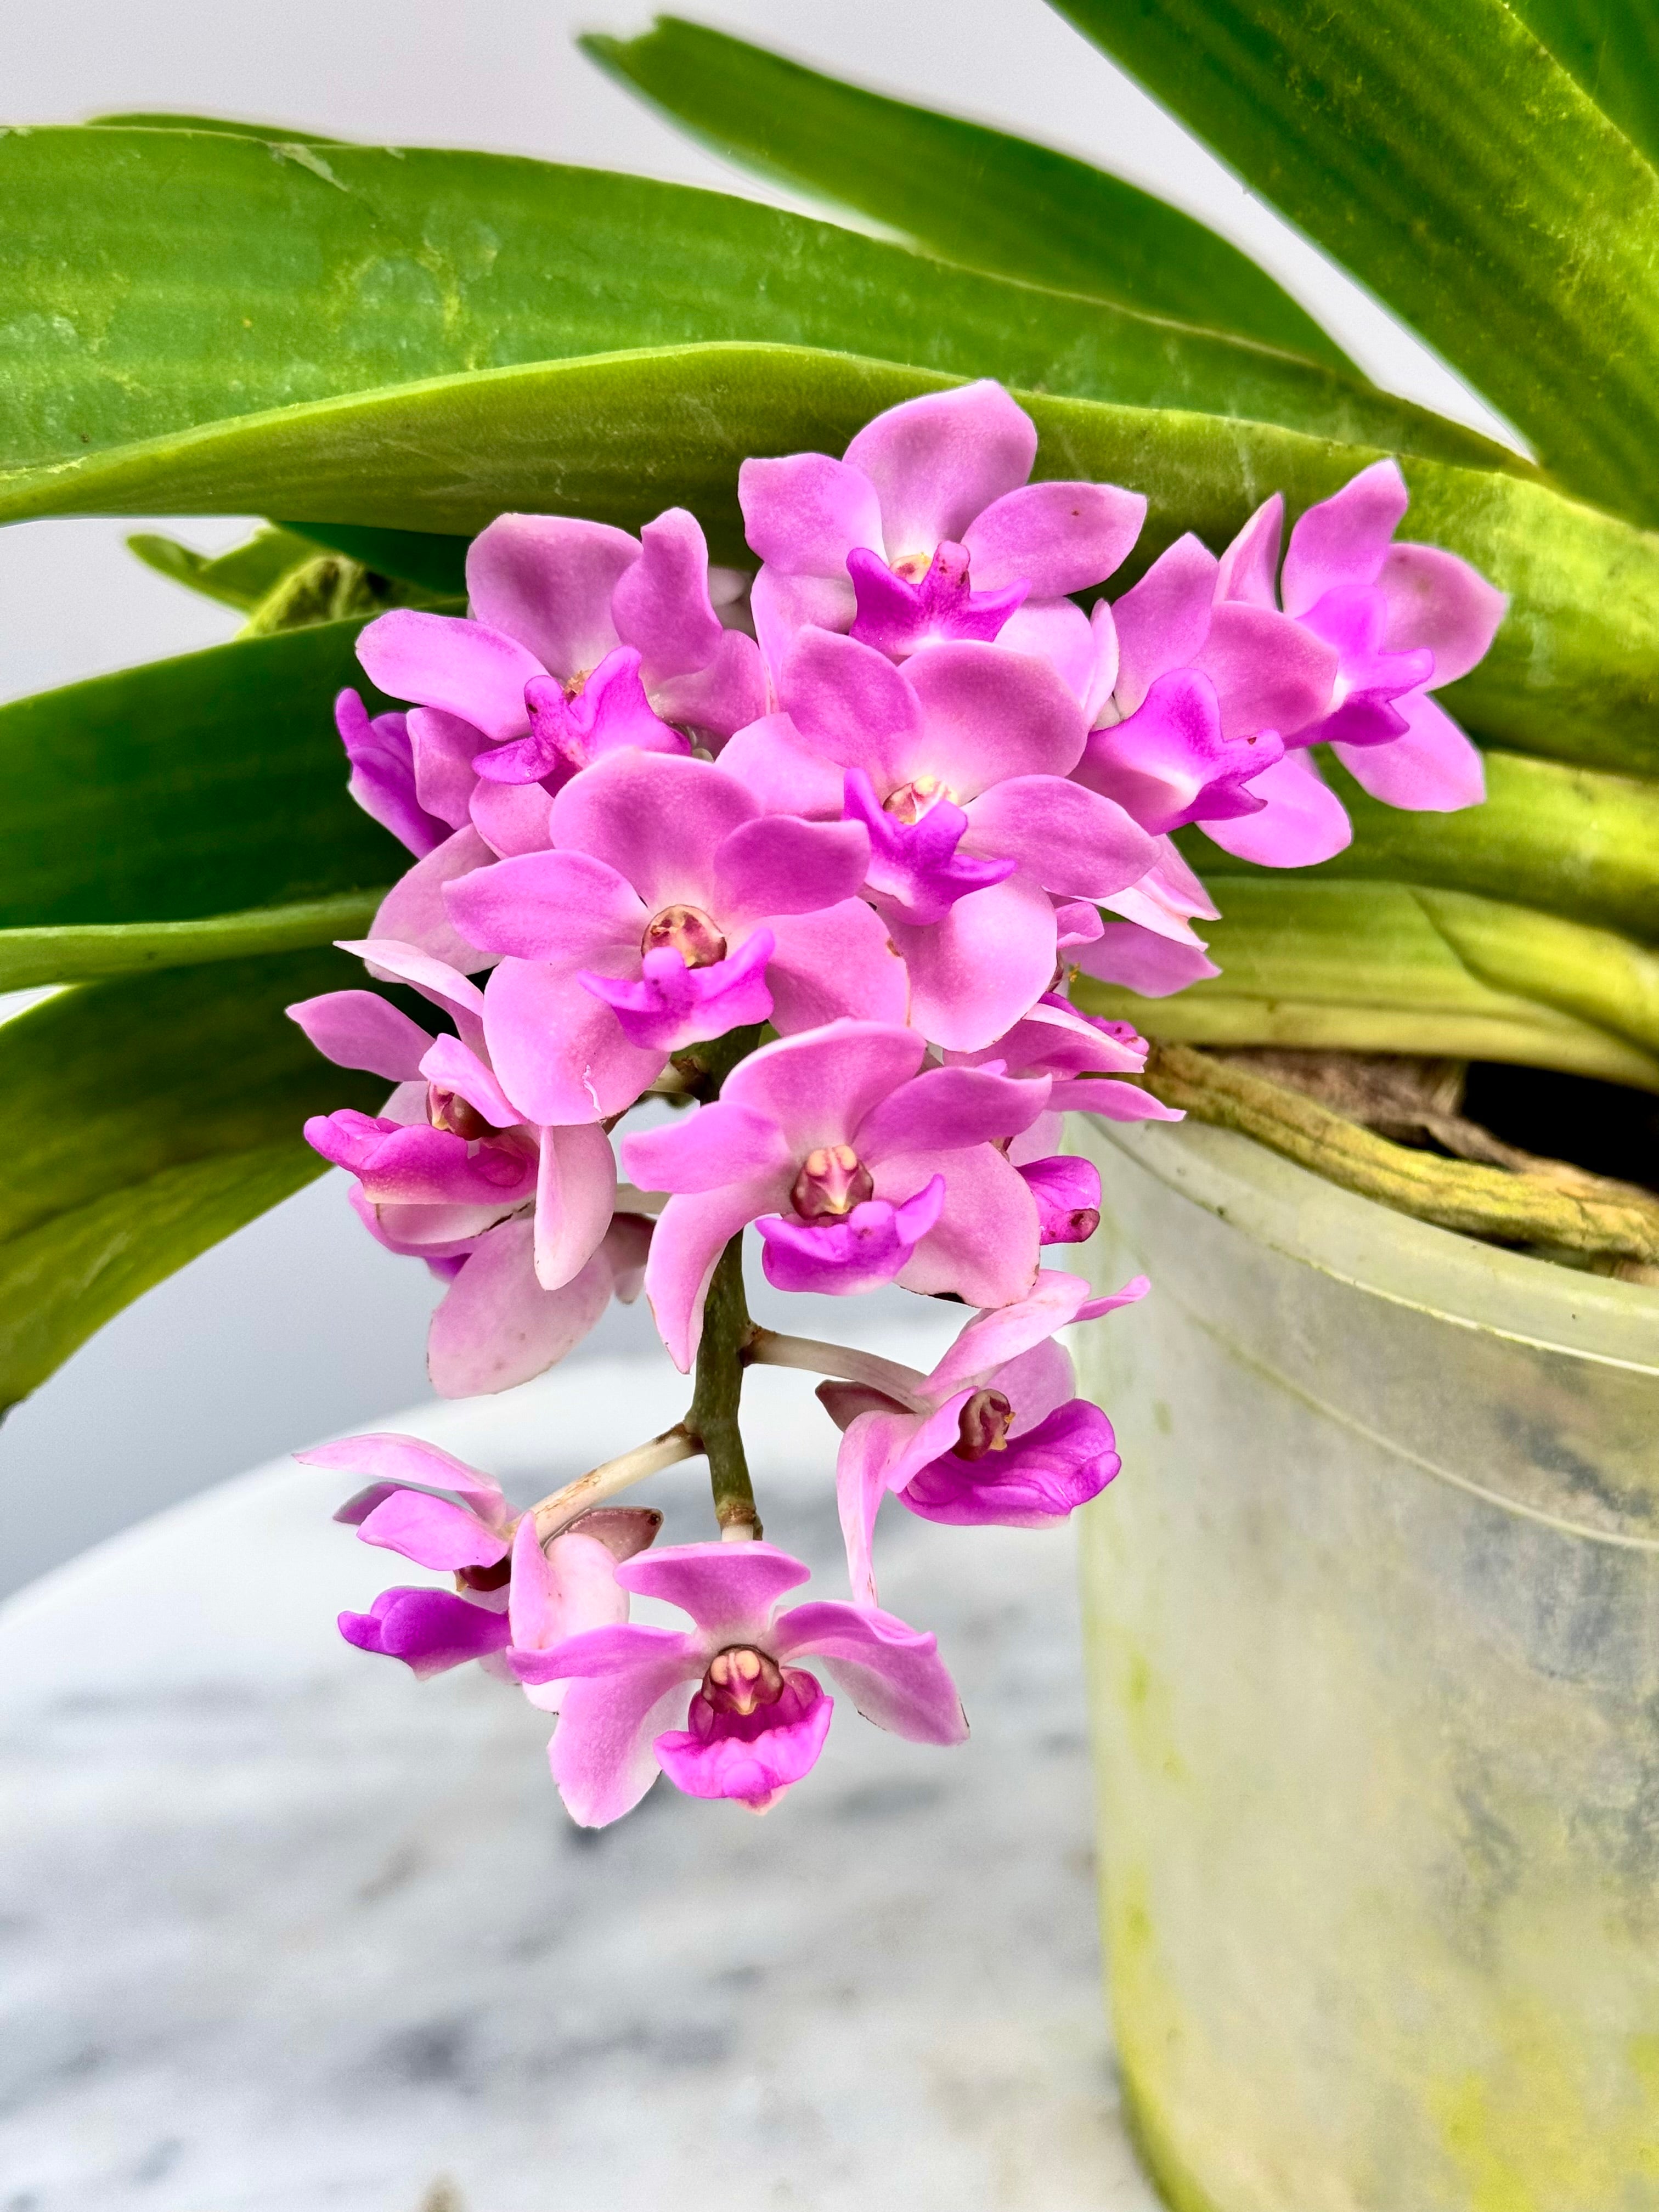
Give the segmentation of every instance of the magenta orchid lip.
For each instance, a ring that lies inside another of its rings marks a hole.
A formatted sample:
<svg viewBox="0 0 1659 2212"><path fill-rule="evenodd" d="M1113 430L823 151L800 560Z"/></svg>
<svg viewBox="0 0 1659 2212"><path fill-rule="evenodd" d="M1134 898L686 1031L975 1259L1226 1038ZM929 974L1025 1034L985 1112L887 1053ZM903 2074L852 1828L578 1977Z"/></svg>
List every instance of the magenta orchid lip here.
<svg viewBox="0 0 1659 2212"><path fill-rule="evenodd" d="M308 1141L356 1179L353 1204L374 1236L444 1280L428 1345L433 1382L446 1395L508 1389L557 1362L618 1298L646 1293L667 1353L695 1381L684 1420L520 1511L489 1478L409 1438L357 1438L303 1456L368 1480L341 1516L449 1585L396 1587L339 1625L351 1643L428 1674L476 1661L557 1716L551 1770L574 1818L594 1825L626 1813L656 1780L764 1811L813 1768L839 1694L878 1725L921 1742L957 1743L967 1723L933 1640L879 1607L874 1551L884 1502L937 1523L1042 1528L1063 1521L1120 1472L1110 1419L1082 1397L1058 1333L1138 1301L1144 1279L1105 1299L1042 1258L1098 1225L1098 1170L1061 1151L1064 1113L1178 1119L1141 1085L1146 1041L1068 1003L1070 970L1163 996L1216 970L1194 925L1216 911L1170 834L1194 823L1226 853L1277 867L1329 857L1352 832L1310 749L1327 744L1369 793L1399 807L1447 810L1481 797L1480 755L1431 696L1486 653L1505 603L1465 562L1394 538L1407 502L1398 466L1379 460L1295 522L1280 562L1283 501L1270 497L1219 556L1186 534L1113 600L1096 593L1134 552L1148 500L1113 485L1031 480L1037 433L1007 392L982 381L905 402L866 425L840 459L810 453L745 461L738 493L758 569L745 596L711 570L700 525L676 508L633 534L558 516L502 515L470 548L465 617L398 608L362 631L363 667L406 711L372 717L350 691L337 708L356 798L416 856L355 952L434 1008L431 1030L372 991L337 992L289 1010L323 1054L395 1085L378 1115L345 1109L308 1123ZM852 1600L780 1605L808 1570L762 1537L737 1421L744 1366L756 1361L813 1369L841 1437L836 1482ZM889 1282L968 1309L952 1349L925 1376L865 1352L754 1328L743 1300L741 1248L752 1224L767 1280L783 1291L849 1297ZM701 1453L709 1460L720 1540L651 1549L661 1516L609 1503L623 1489ZM675 1103L670 1119L620 1133L621 1189L611 1129L651 1097ZM630 1621L635 1594L679 1607L684 1630Z"/></svg>

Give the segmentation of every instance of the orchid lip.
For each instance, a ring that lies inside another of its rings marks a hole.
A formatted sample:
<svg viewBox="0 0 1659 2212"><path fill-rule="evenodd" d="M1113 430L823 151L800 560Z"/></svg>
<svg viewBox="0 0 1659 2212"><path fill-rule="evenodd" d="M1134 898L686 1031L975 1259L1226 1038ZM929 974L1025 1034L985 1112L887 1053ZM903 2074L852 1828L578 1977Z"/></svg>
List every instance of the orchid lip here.
<svg viewBox="0 0 1659 2212"><path fill-rule="evenodd" d="M970 1462L978 1461L993 1452L1006 1449L1013 1414L1010 1400L1000 1391L983 1388L975 1392L963 1406L960 1414L958 1442L952 1449L954 1456Z"/></svg>
<svg viewBox="0 0 1659 2212"><path fill-rule="evenodd" d="M677 951L689 969L714 966L726 957L727 941L711 918L699 908L685 904L673 904L660 910L647 924L641 940L641 955L661 950Z"/></svg>
<svg viewBox="0 0 1659 2212"><path fill-rule="evenodd" d="M714 1712L730 1712L746 1717L762 1705L776 1704L783 1694L786 1681L781 1669L771 1656L751 1644L728 1647L714 1656L705 1673L699 1694Z"/></svg>
<svg viewBox="0 0 1659 2212"><path fill-rule="evenodd" d="M806 1222L840 1218L874 1197L874 1182L870 1172L848 1145L842 1145L817 1148L807 1155L791 1191L791 1203L797 1216Z"/></svg>

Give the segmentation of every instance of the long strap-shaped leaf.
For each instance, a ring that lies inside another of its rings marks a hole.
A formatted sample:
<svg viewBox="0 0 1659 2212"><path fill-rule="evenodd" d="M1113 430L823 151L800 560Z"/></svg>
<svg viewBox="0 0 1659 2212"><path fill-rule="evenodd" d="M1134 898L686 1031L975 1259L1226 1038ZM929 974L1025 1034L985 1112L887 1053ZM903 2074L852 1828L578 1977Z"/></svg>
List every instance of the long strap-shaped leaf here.
<svg viewBox="0 0 1659 2212"><path fill-rule="evenodd" d="M1639 943L1659 944L1659 782L1605 774L1511 753L1491 751L1486 759L1486 803L1449 814L1407 812L1370 799L1334 760L1322 763L1355 823L1354 842L1334 860L1297 873L1297 883L1349 879L1387 880L1474 893L1613 930ZM1283 872L1256 870L1223 853L1196 830L1183 830L1179 843L1226 911L1237 877L1285 883Z"/></svg>
<svg viewBox="0 0 1659 2212"><path fill-rule="evenodd" d="M1247 257L1201 223L1121 179L1042 145L851 86L697 23L666 15L649 33L628 41L592 34L579 41L597 62L731 160L878 221L944 258L1247 336L1352 372L1353 366L1307 313Z"/></svg>
<svg viewBox="0 0 1659 2212"><path fill-rule="evenodd" d="M1659 14L1649 0L1510 0L1516 12L1605 113L1651 161L1659 162Z"/></svg>
<svg viewBox="0 0 1659 2212"><path fill-rule="evenodd" d="M463 152L277 145L225 134L87 127L0 137L0 466L70 464L87 453L218 419L423 378L625 348L733 338L863 350L927 369L1146 405L1198 408L1459 458L1490 458L1483 441L1326 368L1243 340L964 269L741 199L619 175Z"/></svg>
<svg viewBox="0 0 1659 2212"><path fill-rule="evenodd" d="M0 1027L0 1084L11 1103L12 1127L0 1184L0 1409L27 1393L114 1310L322 1170L299 1135L305 1115L349 1104L372 1112L386 1085L324 1062L281 1011L289 1001L362 980L343 955L315 952L205 968L70 991Z"/></svg>
<svg viewBox="0 0 1659 2212"><path fill-rule="evenodd" d="M0 708L0 988L39 979L43 935L53 938L52 977L88 972L74 957L71 940L117 924L198 924L182 957L204 959L261 945L324 941L364 904L340 896L386 884L408 862L404 849L346 798L344 759L332 726L331 698L343 684L364 684L352 650L362 624L347 622L236 643L95 679ZM33 967L7 969L9 930L27 930ZM220 947L204 917L227 917L228 942ZM131 945L112 965L143 964L144 951ZM250 917L257 908L279 908L286 919ZM149 948L150 957L165 957L165 932Z"/></svg>
<svg viewBox="0 0 1659 2212"><path fill-rule="evenodd" d="M1659 174L1501 0L1376 0L1335 9L1326 0L1053 0L1056 6L1219 152L1257 189L1400 312L1527 433L1545 464L1583 494L1641 520L1659 520Z"/></svg>
<svg viewBox="0 0 1659 2212"><path fill-rule="evenodd" d="M262 512L441 532L474 532L504 508L586 514L630 527L674 502L696 511L720 558L745 560L734 486L743 457L813 448L835 453L877 410L948 380L883 362L802 349L717 345L599 358L446 380L222 423L58 469L25 473L0 486L0 521L44 513ZM1504 744L1607 768L1652 773L1659 763L1659 539L1558 495L1526 471L1474 471L1421 459L1407 465L1414 504L1405 532L1458 550L1513 595L1510 614L1486 662L1446 698L1480 731ZM1327 495L1376 454L1258 423L1024 395L1041 432L1040 474L1112 480L1146 492L1151 502L1143 560L1188 528L1219 548L1270 489L1282 488L1294 512Z"/></svg>
<svg viewBox="0 0 1659 2212"><path fill-rule="evenodd" d="M1072 994L1086 1010L1129 1020L1149 1035L1199 1042L1316 1048L1486 1059L1547 1066L1659 1091L1659 956L1614 934L1494 901L1395 883L1312 882L1289 878L1270 882L1238 878L1212 883L1226 911L1206 933L1223 974L1166 999L1152 1000L1079 977Z"/></svg>

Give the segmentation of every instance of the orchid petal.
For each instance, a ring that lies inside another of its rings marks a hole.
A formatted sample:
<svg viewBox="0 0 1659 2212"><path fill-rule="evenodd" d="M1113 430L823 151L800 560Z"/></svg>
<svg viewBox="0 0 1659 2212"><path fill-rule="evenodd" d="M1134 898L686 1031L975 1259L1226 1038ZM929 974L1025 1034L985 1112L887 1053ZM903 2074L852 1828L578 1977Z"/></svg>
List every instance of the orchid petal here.
<svg viewBox="0 0 1659 2212"><path fill-rule="evenodd" d="M1398 463L1387 458L1367 466L1335 494L1306 510L1291 529L1280 581L1285 613L1299 617L1332 588L1346 585L1369 585L1376 580L1395 532L1410 502Z"/></svg>
<svg viewBox="0 0 1659 2212"><path fill-rule="evenodd" d="M394 1083L411 1080L418 1074L421 1057L431 1042L430 1035L383 996L362 989L331 993L292 1005L284 1010L317 1049L337 1065L370 1072Z"/></svg>
<svg viewBox="0 0 1659 2212"><path fill-rule="evenodd" d="M610 1010L585 989L576 976L526 961L507 958L493 972L485 997L485 1024L491 1062L508 1094L523 1106L526 1121L543 1126L603 1121L630 1107L660 1072L665 1055L637 1048L623 1036Z"/></svg>
<svg viewBox="0 0 1659 2212"><path fill-rule="evenodd" d="M1060 599L1091 587L1115 572L1133 548L1146 517L1146 496L1103 483L1048 481L1018 487L982 509L968 527L963 540L972 558L975 587L988 591L1018 580L1027 582L1035 599Z"/></svg>
<svg viewBox="0 0 1659 2212"><path fill-rule="evenodd" d="M473 541L465 561L469 598L477 621L526 647L539 664L520 678L520 693L530 676L546 672L564 679L591 672L619 641L611 614L611 595L623 575L640 558L641 544L626 532L597 522L555 516L510 514L497 518ZM489 732L493 737L517 734L503 728Z"/></svg>
<svg viewBox="0 0 1659 2212"><path fill-rule="evenodd" d="M535 1273L543 1289L556 1291L585 1267L610 1227L617 1187L616 1159L608 1136L599 1122L544 1127L541 1131L533 1254Z"/></svg>
<svg viewBox="0 0 1659 2212"><path fill-rule="evenodd" d="M650 913L626 878L612 866L583 851L558 850L524 854L478 868L450 884L444 897L453 927L492 953L526 960L557 962L562 968L606 965L618 954L635 952Z"/></svg>
<svg viewBox="0 0 1659 2212"><path fill-rule="evenodd" d="M464 975L489 964L486 956L456 929L447 910L445 890L453 881L494 861L495 855L469 822L409 869L383 899L370 928L373 938L396 939L410 945Z"/></svg>
<svg viewBox="0 0 1659 2212"><path fill-rule="evenodd" d="M890 562L908 556L931 555L941 540L962 542L973 520L996 500L1026 483L1036 457L1038 434L1030 419L999 384L985 380L902 402L874 418L848 444L844 460L873 483L880 501L881 538L878 545Z"/></svg>
<svg viewBox="0 0 1659 2212"><path fill-rule="evenodd" d="M1357 749L1339 743L1334 748L1338 758L1370 795L1392 806L1414 811L1449 811L1479 804L1485 797L1484 757L1454 720L1425 693L1407 694L1395 703L1407 726L1406 733L1386 744Z"/></svg>
<svg viewBox="0 0 1659 2212"><path fill-rule="evenodd" d="M861 823L809 823L785 816L763 816L742 824L724 839L714 855L713 882L716 913L726 929L741 931L778 915L810 913L837 904L858 893L870 860L870 836Z"/></svg>
<svg viewBox="0 0 1659 2212"><path fill-rule="evenodd" d="M708 595L708 544L699 524L687 510L675 507L641 528L640 556L617 577L610 602L610 611L622 641L640 650L647 684L701 670L714 658L725 635Z"/></svg>
<svg viewBox="0 0 1659 2212"><path fill-rule="evenodd" d="M1115 695L1120 711L1127 715L1139 707L1156 678L1172 668L1191 665L1209 634L1218 562L1194 536L1188 532L1166 550L1133 586L1113 604L1113 620L1118 641L1119 664Z"/></svg>
<svg viewBox="0 0 1659 2212"><path fill-rule="evenodd" d="M1055 969L1057 935L1053 905L1037 885L1018 876L958 899L939 922L922 928L890 920L889 934L909 975L912 1021L927 1039L952 1050L973 1051L1002 1034L1045 989Z"/></svg>
<svg viewBox="0 0 1659 2212"><path fill-rule="evenodd" d="M1151 837L1115 799L1056 775L1016 775L993 786L967 805L970 838L975 849L1010 857L1033 879L1054 893L1098 899L1128 887L1146 872L1157 856Z"/></svg>
<svg viewBox="0 0 1659 2212"><path fill-rule="evenodd" d="M1438 687L1466 675L1486 655L1508 606L1508 599L1462 558L1438 548L1410 543L1389 546L1376 580L1386 610L1382 644L1392 653L1426 646L1434 654L1434 684Z"/></svg>
<svg viewBox="0 0 1659 2212"><path fill-rule="evenodd" d="M937 1639L879 1610L829 1601L808 1601L781 1614L773 1632L771 1650L779 1660L812 1656L820 1657L834 1681L848 1692L861 1714L878 1726L909 1741L948 1745L966 1741L968 1726L955 1686L937 1653Z"/></svg>
<svg viewBox="0 0 1659 2212"><path fill-rule="evenodd" d="M748 543L763 561L788 574L843 579L848 552L859 545L879 553L883 550L881 508L875 488L861 469L817 453L804 453L777 459L746 459L738 471L738 495Z"/></svg>
<svg viewBox="0 0 1659 2212"><path fill-rule="evenodd" d="M1234 856L1266 866L1309 866L1334 856L1352 841L1352 823L1336 794L1324 783L1306 752L1291 752L1253 781L1253 793L1268 803L1262 811L1239 818L1199 823L1211 841Z"/></svg>
<svg viewBox="0 0 1659 2212"><path fill-rule="evenodd" d="M503 1649L509 1635L506 1615L472 1603L454 1593L428 1588L397 1588L380 1594L368 1614L343 1612L337 1621L343 1638L360 1649L399 1659L421 1680Z"/></svg>
<svg viewBox="0 0 1659 2212"><path fill-rule="evenodd" d="M459 716L494 741L517 737L528 726L523 696L526 683L544 672L542 662L513 637L480 622L409 609L395 609L370 622L357 638L357 657L373 683L386 694Z"/></svg>
<svg viewBox="0 0 1659 2212"><path fill-rule="evenodd" d="M908 975L877 913L861 900L849 899L809 915L780 915L773 921L774 951L766 973L773 999L772 1022L781 1036L789 1036L840 1019L864 1018L884 1025L904 1025L910 1013Z"/></svg>
<svg viewBox="0 0 1659 2212"><path fill-rule="evenodd" d="M465 1261L434 1313L428 1334L428 1368L434 1389L444 1398L496 1392L532 1378L563 1358L597 1323L611 1297L611 1272L599 1253L571 1281L555 1291L545 1291L536 1279L533 1261L533 1221L520 1216L491 1231Z"/></svg>
<svg viewBox="0 0 1659 2212"><path fill-rule="evenodd" d="M393 1550L428 1569L450 1571L495 1565L507 1554L507 1539L465 1507L414 1489L398 1489L376 1504L359 1525L358 1534L362 1541Z"/></svg>

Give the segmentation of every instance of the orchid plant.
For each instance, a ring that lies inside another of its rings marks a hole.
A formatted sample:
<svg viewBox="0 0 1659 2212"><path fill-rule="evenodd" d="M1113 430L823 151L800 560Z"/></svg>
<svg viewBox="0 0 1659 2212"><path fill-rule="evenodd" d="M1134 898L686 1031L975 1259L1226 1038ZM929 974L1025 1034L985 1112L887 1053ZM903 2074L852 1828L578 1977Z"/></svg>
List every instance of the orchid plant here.
<svg viewBox="0 0 1659 2212"><path fill-rule="evenodd" d="M642 1285L667 1354L696 1381L684 1419L514 1515L490 1478L416 1440L375 1434L300 1455L367 1480L340 1511L362 1540L454 1577L453 1589L398 1586L339 1625L350 1643L427 1674L478 1661L558 1715L550 1764L571 1814L595 1825L629 1811L662 1771L682 1790L766 1809L817 1759L833 1707L808 1658L877 1723L922 1742L958 1742L966 1723L934 1642L878 1607L873 1540L883 1501L943 1523L1044 1528L1062 1521L1119 1472L1110 1419L1080 1397L1058 1334L1141 1297L1145 1278L1105 1297L1042 1255L1090 1237L1101 1218L1098 1170L1059 1150L1067 1108L1124 1121L1180 1118L1139 1083L1146 1041L1064 995L1077 971L1167 994L1212 969L1192 923L1215 910L1168 836L1182 823L1284 865L1316 856L1341 809L1306 757L1325 741L1395 804L1444 807L1480 799L1480 755L1429 692L1481 659L1502 618L1503 598L1455 555L1393 540L1407 499L1396 465L1379 461L1298 519L1279 562L1282 501L1270 496L1219 558L1188 534L1114 601L1103 590L1134 548L1145 496L1091 481L1030 482L1037 430L1005 388L981 380L899 403L860 429L844 452L747 459L738 477L753 576L714 570L696 520L672 508L631 534L582 519L503 514L468 550L466 616L402 606L370 621L356 641L362 669L404 708L372 718L355 688L336 702L354 796L415 855L351 953L435 1009L436 1034L370 989L328 992L287 1010L327 1059L396 1085L374 1115L347 1107L306 1125L314 1151L351 1173L364 1226L445 1281L428 1340L432 1381L447 1395L501 1390L542 1373ZM755 1362L813 1370L842 1440L836 1480L852 1600L775 1607L809 1570L763 1539L738 1423L743 1371ZM890 1282L972 1310L933 1372L754 1324L743 1287L748 1227L775 1290L851 1297ZM644 1555L662 1516L611 1503L623 1489L697 1453L709 1463L715 1535ZM633 1593L679 1605L689 1632L629 1623ZM659 1101L671 1117L621 1134L621 1187L611 1133Z"/></svg>
<svg viewBox="0 0 1659 2212"><path fill-rule="evenodd" d="M13 1133L0 1193L0 1401L21 1398L125 1302L333 1162L370 1233L442 1279L428 1360L441 1392L501 1389L545 1369L641 1286L692 1395L684 1422L517 1515L489 1478L395 1438L327 1449L367 1483L349 1517L453 1587L390 1591L346 1633L424 1670L475 1658L562 1713L555 1767L578 1818L611 1818L661 1767L684 1787L760 1804L807 1770L829 1719L821 1669L883 1725L951 1741L961 1717L932 1644L876 1607L876 1509L1032 1527L1061 1519L1116 1469L1107 1416L1076 1398L1055 1332L1107 1310L1042 1251L1087 1237L1101 1194L1060 1135L1066 1109L1157 1120L1198 1092L1149 1064L1146 1042L1336 1047L1524 1063L1659 1091L1653 702L1659 691L1658 82L1646 12L1618 0L1377 0L1360 15L1276 0L1063 0L1062 9L1504 410L1513 447L1378 390L1280 286L1201 223L1051 149L879 96L675 18L589 55L729 157L884 228L881 239L717 193L482 154L354 144L253 124L151 113L0 134L0 520L87 514L265 515L251 541L212 561L160 534L130 540L142 559L246 616L234 643L0 708L0 985L56 994L0 1030ZM767 1359L817 1367L836 1424L850 1601L775 1608L800 1571L761 1540L737 1424L743 1370ZM766 1279L787 1293L898 1285L970 1310L957 1344L930 1376L753 1325L739 1256L750 1224ZM709 1459L720 1543L654 1551L654 1514L612 1497L694 1452ZM630 1592L680 1602L695 1626L669 1640L625 1619ZM1659 1257L1645 1217L1607 1249Z"/></svg>

